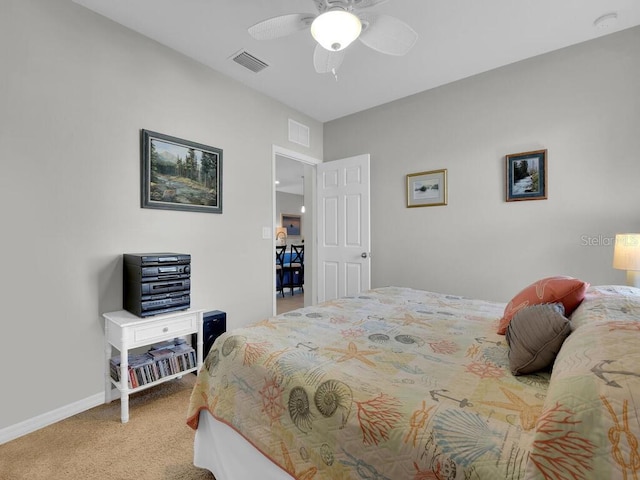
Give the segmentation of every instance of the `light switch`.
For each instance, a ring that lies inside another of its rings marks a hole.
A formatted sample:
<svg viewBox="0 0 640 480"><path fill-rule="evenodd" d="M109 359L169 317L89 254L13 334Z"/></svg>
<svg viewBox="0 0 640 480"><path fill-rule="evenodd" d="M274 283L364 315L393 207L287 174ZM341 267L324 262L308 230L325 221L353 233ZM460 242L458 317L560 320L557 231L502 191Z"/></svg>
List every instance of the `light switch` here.
<svg viewBox="0 0 640 480"><path fill-rule="evenodd" d="M270 239L271 237L271 233L272 229L269 227L263 227L262 232L262 238L265 239Z"/></svg>

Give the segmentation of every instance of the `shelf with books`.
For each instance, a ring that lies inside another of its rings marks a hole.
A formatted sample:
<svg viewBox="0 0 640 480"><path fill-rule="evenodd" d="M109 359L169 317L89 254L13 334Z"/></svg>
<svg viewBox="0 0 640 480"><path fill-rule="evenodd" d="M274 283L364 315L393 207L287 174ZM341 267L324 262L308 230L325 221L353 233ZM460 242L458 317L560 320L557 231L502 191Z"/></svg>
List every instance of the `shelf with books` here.
<svg viewBox="0 0 640 480"><path fill-rule="evenodd" d="M153 383L166 377L179 375L193 371L197 367L196 351L181 338L177 338L173 340L154 345L144 354L128 354L128 387L133 390ZM114 384L120 384L120 355L115 355L109 361L111 378Z"/></svg>
<svg viewBox="0 0 640 480"><path fill-rule="evenodd" d="M203 356L203 309L189 309L142 318L124 310L104 313L105 327L105 403L111 403L113 385L119 390L121 405L121 422L126 423L129 418L129 395L135 392L198 370L202 366ZM194 346L188 345L184 338L196 333ZM129 353L143 351L149 349L143 354L134 354Z"/></svg>

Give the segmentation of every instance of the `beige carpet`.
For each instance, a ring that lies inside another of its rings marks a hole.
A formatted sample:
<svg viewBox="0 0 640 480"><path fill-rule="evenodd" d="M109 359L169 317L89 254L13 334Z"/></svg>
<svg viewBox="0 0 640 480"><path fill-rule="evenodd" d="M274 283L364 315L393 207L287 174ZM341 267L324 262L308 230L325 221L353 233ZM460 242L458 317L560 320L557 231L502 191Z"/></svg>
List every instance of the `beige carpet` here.
<svg viewBox="0 0 640 480"><path fill-rule="evenodd" d="M120 423L120 404L119 400L92 409L0 446L0 480L70 480L83 479L128 480L164 479L169 480L215 480L209 471L193 467L193 445L194 431L185 424L189 397L196 375L188 374L181 379L168 382L130 396L130 421L126 424Z"/></svg>
<svg viewBox="0 0 640 480"><path fill-rule="evenodd" d="M283 298L279 293L276 295L277 299L277 314L281 314L300 308L304 308L304 294L299 290L295 290L295 294L291 295L290 291L291 290L287 289Z"/></svg>

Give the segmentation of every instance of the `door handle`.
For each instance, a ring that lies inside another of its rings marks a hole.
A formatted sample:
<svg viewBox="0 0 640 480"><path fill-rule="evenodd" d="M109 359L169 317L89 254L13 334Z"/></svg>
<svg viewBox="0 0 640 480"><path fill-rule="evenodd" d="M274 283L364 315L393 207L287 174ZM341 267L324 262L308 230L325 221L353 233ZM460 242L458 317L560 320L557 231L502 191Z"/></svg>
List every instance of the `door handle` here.
<svg viewBox="0 0 640 480"><path fill-rule="evenodd" d="M361 255L361 257L365 259L369 257L371 255L366 252L363 252Z"/></svg>

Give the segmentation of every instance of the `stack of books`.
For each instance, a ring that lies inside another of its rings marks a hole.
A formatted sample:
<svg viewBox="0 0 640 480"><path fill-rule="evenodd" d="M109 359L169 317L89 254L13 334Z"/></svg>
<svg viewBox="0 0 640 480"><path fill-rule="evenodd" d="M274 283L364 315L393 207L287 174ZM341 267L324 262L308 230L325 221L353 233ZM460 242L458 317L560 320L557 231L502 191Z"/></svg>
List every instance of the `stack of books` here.
<svg viewBox="0 0 640 480"><path fill-rule="evenodd" d="M173 340L153 345L146 354L128 354L128 380L129 388L135 388L158 380L164 377L177 374L196 367L196 351L183 339L177 338ZM120 382L120 355L110 358L110 375L115 382Z"/></svg>

